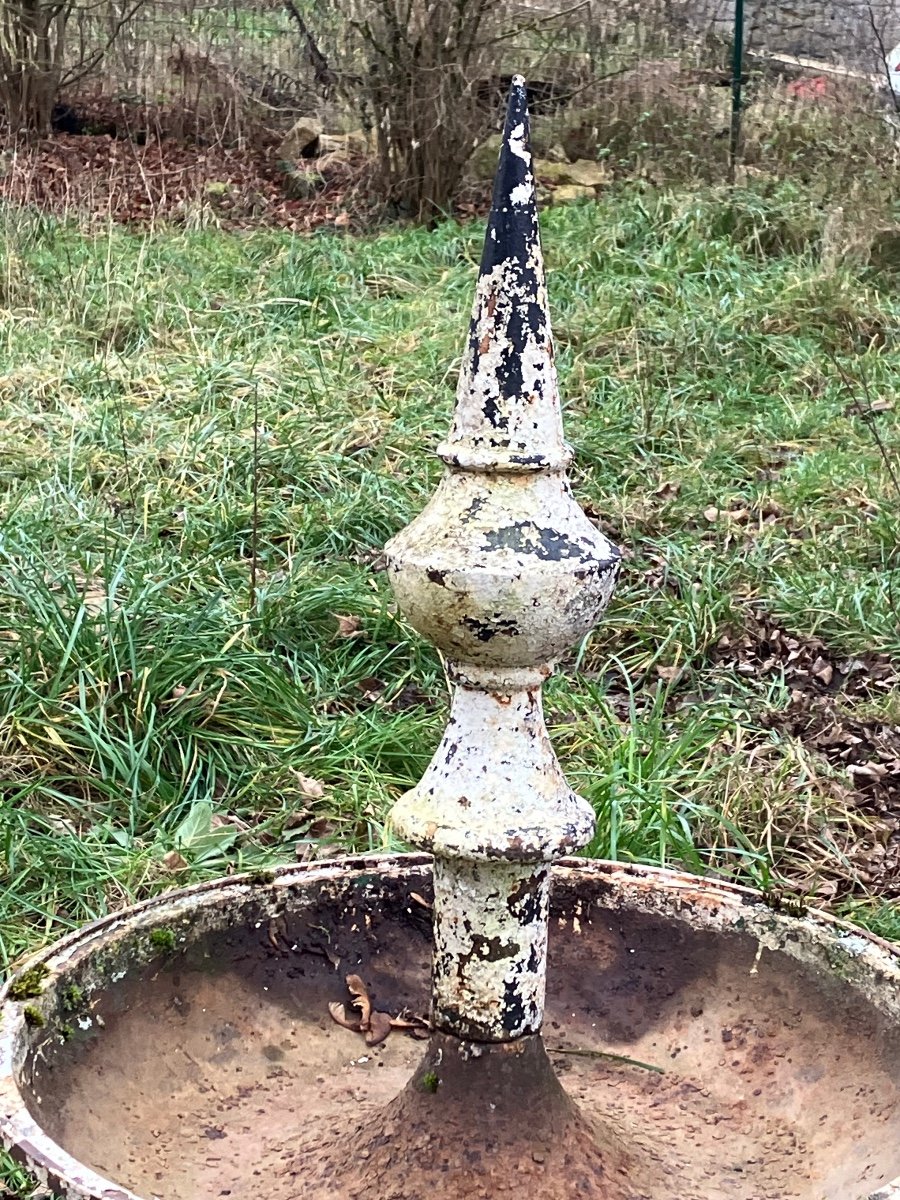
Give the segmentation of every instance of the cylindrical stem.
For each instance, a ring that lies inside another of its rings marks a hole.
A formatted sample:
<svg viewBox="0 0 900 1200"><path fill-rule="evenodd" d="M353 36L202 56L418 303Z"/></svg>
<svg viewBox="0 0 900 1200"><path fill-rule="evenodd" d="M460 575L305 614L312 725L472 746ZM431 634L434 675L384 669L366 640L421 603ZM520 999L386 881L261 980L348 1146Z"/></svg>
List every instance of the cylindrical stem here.
<svg viewBox="0 0 900 1200"><path fill-rule="evenodd" d="M544 1009L549 892L549 866L543 865L490 862L436 857L434 867L434 938L432 1021L437 1029L466 1040L502 1042L540 1031Z"/></svg>

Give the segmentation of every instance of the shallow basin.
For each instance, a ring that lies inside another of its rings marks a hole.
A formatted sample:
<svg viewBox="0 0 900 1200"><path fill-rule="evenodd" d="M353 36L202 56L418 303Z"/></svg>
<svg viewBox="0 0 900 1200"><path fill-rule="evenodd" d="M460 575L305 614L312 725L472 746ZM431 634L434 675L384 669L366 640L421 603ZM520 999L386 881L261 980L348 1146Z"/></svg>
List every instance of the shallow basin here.
<svg viewBox="0 0 900 1200"><path fill-rule="evenodd" d="M0 1139L61 1195L98 1200L300 1199L311 1146L334 1139L400 1092L422 1056L423 1044L397 1030L375 1049L330 1019L328 1002L347 999L346 974L362 976L379 1010L426 1014L430 963L430 862L423 856L374 856L236 877L175 892L89 926L47 949L6 986L0 1029ZM753 892L672 872L571 859L555 868L545 1040L561 1080L589 1119L600 1121L644 1168L632 1190L636 1200L900 1200L900 962L888 946L817 913L799 917L773 911ZM496 1194L515 1194L515 1181L501 1181ZM542 1155L535 1153L528 1179L540 1174Z"/></svg>

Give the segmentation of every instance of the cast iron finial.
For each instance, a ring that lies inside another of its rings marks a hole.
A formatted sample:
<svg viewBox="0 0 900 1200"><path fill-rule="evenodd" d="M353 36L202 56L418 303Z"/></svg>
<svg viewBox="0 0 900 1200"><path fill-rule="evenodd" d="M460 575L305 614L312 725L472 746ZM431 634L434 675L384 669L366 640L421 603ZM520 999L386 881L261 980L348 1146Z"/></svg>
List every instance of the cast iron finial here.
<svg viewBox="0 0 900 1200"><path fill-rule="evenodd" d="M570 457L563 439L560 404L553 353L533 172L525 81L521 75L513 77L468 340L457 392L457 405L450 434L438 452L448 464L471 470L532 470L566 465Z"/></svg>
<svg viewBox="0 0 900 1200"><path fill-rule="evenodd" d="M483 1042L504 1042L537 1033L543 1016L550 862L588 843L595 825L592 807L570 789L547 736L540 692L557 659L592 628L610 599L619 563L618 553L578 506L564 474L569 455L563 439L538 228L523 79L514 78L491 213L452 429L439 452L448 468L428 506L386 546L387 567L398 605L412 626L445 654L455 688L445 734L421 781L394 804L390 823L403 839L434 854L434 938L432 1019L442 1033Z"/></svg>

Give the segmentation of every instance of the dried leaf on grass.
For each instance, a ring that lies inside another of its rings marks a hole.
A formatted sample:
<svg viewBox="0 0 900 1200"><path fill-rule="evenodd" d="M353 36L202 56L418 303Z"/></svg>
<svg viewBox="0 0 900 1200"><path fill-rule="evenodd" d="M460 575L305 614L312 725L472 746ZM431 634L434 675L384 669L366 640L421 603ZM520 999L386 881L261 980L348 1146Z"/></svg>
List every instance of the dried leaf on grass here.
<svg viewBox="0 0 900 1200"><path fill-rule="evenodd" d="M321 840L332 836L339 830L339 823L327 816L322 816L309 824L306 833L309 838ZM339 846L336 849L340 850Z"/></svg>
<svg viewBox="0 0 900 1200"><path fill-rule="evenodd" d="M162 864L165 869L174 873L188 868L188 862L177 850L171 850L162 857Z"/></svg>
<svg viewBox="0 0 900 1200"><path fill-rule="evenodd" d="M892 411L894 407L893 401L885 399L878 399L865 404L855 401L846 406L843 411L843 415L846 417L856 416L865 419L870 414L875 414Z"/></svg>
<svg viewBox="0 0 900 1200"><path fill-rule="evenodd" d="M385 683L373 677L369 677L362 680L357 684L357 688L362 694L364 701L370 704L375 704L381 699L385 689Z"/></svg>
<svg viewBox="0 0 900 1200"><path fill-rule="evenodd" d="M870 894L874 889L884 899L900 895L900 727L889 701L900 685L900 663L874 651L851 657L836 650L820 638L791 632L778 618L760 609L746 610L742 628L722 635L712 653L719 668L763 682L777 678L789 687L788 703L773 708L766 703L756 715L760 726L801 747L803 786L828 799L827 816L817 816L818 837L810 837L808 810L802 819L802 851L790 853L790 884L820 902L845 898L852 893ZM778 755L769 734L750 753L754 762ZM820 840L836 850L824 862L813 856L811 849Z"/></svg>
<svg viewBox="0 0 900 1200"><path fill-rule="evenodd" d="M667 480L651 494L656 498L661 500L672 499L679 495L681 488L681 483L678 481Z"/></svg>
<svg viewBox="0 0 900 1200"><path fill-rule="evenodd" d="M819 752L835 767L843 769L852 780L857 792L857 802L865 801L868 808L880 816L897 820L897 805L900 800L900 727L887 720L860 719L849 709L827 696L817 697L795 691L786 710L766 715L765 724L801 741L808 747Z"/></svg>
<svg viewBox="0 0 900 1200"><path fill-rule="evenodd" d="M775 618L761 610L749 610L744 619L744 630L721 636L712 652L715 663L743 675L764 678L779 677L794 690L812 695L841 694L847 698L869 698L885 694L900 684L900 666L885 655L871 652L856 658L837 654L818 637L792 634Z"/></svg>
<svg viewBox="0 0 900 1200"><path fill-rule="evenodd" d="M298 771L294 771L293 774L297 784L297 788L301 795L310 799L321 799L325 794L326 789L324 783L312 777L306 776Z"/></svg>
<svg viewBox="0 0 900 1200"><path fill-rule="evenodd" d="M708 522L715 522L720 518L724 518L731 523L740 525L745 524L749 521L751 514L750 510L745 507L740 507L728 509L721 509L715 506L710 506L704 510L703 515Z"/></svg>
<svg viewBox="0 0 900 1200"><path fill-rule="evenodd" d="M338 623L337 637L342 638L349 638L360 636L363 632L360 628L361 620L359 616L355 614L339 614L332 614Z"/></svg>

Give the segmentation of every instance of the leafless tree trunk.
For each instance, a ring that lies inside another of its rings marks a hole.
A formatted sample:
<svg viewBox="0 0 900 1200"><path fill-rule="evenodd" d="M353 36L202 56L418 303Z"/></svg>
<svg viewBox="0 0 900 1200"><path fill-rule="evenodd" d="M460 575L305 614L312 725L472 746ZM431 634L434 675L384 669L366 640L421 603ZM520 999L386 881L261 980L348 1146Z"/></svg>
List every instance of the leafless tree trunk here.
<svg viewBox="0 0 900 1200"><path fill-rule="evenodd" d="M98 66L123 29L144 1L133 0L119 8L112 7L106 40L72 64L66 57L66 34L71 17L81 6L78 0L0 0L0 107L13 131L44 133L49 129L53 107L61 87L81 79Z"/></svg>
<svg viewBox="0 0 900 1200"><path fill-rule="evenodd" d="M428 220L446 209L470 153L488 118L471 87L486 65L486 19L489 13L495 22L501 0L373 0L365 16L351 20L365 47L368 67L367 88L375 123L378 153L386 194L420 220Z"/></svg>
<svg viewBox="0 0 900 1200"><path fill-rule="evenodd" d="M34 129L42 130L48 127L61 76L65 32L71 11L71 0L3 0L0 4L0 101L12 128L17 130Z"/></svg>

